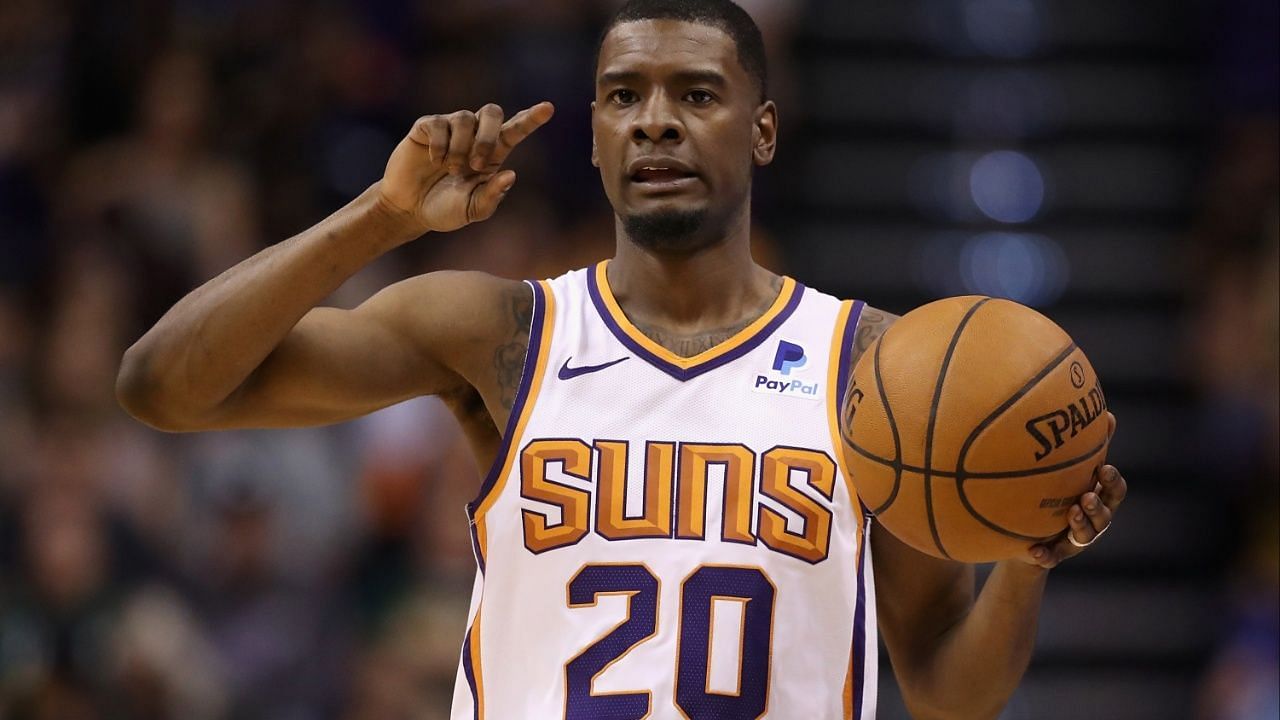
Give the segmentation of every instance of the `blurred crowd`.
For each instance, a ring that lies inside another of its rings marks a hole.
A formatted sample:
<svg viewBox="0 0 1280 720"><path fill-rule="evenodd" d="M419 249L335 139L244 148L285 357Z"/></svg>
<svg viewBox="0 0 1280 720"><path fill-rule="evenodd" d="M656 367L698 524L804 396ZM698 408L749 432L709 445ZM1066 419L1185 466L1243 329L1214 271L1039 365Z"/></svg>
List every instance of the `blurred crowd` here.
<svg viewBox="0 0 1280 720"><path fill-rule="evenodd" d="M1224 586L1217 631L1221 639L1206 673L1198 716L1207 720L1257 720L1280 717L1280 97L1280 4L1270 0L1230 0L1217 15L1208 66L1216 134L1197 217L1190 234L1187 293L1191 300L1187 354L1199 396L1199 471L1209 487L1206 501L1224 512L1228 527L1227 546L1234 549L1222 558Z"/></svg>
<svg viewBox="0 0 1280 720"><path fill-rule="evenodd" d="M444 407L431 398L410 402L352 423L317 429L167 436L125 417L114 401L114 378L123 350L185 292L259 249L310 226L378 178L388 153L416 116L502 101L510 113L545 98L557 102L558 116L511 159L521 179L493 221L405 247L353 278L330 302L349 308L389 282L439 266L482 269L510 277L547 277L610 254L613 223L588 158L590 82L596 31L616 4L610 0L113 0L6 0L0 4L0 720L430 719L447 717L474 569L463 507L477 488L477 469ZM1192 244L1192 266L1210 269L1188 284L1197 332L1191 346L1210 427L1237 451L1205 455L1240 463L1230 499L1245 518L1234 568L1236 608L1206 683L1204 717L1227 718L1226 702L1240 698L1241 669L1276 668L1276 534L1278 291L1275 106L1248 107L1242 90L1222 100L1230 117ZM749 5L777 48L783 47L802 3L763 0Z"/></svg>

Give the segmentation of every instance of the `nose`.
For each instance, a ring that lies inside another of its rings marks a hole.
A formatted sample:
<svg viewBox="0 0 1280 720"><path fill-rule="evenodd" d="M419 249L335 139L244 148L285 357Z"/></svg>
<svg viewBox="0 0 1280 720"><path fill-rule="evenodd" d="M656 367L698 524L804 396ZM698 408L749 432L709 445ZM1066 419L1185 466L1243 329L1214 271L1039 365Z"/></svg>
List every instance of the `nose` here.
<svg viewBox="0 0 1280 720"><path fill-rule="evenodd" d="M674 109L662 93L656 93L643 101L632 121L632 138L636 143L647 141L654 143L665 141L679 142L683 140L684 134L683 125Z"/></svg>

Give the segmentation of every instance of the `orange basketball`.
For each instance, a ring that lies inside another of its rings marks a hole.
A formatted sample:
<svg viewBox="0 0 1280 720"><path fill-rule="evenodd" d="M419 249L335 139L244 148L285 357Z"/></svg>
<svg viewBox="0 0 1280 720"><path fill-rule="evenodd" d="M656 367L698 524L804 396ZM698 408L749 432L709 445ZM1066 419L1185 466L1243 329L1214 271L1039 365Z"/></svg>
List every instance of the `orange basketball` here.
<svg viewBox="0 0 1280 720"><path fill-rule="evenodd" d="M1092 473L1104 460L1109 442L1105 401L1098 378L1084 354L1061 328L1036 311L1011 301L965 295L929 303L905 315L863 354L854 370L842 419L853 481L864 504L893 535L926 554L972 563L996 561L1024 554L1030 544L1055 540L1068 526L1067 511L1093 484Z"/></svg>

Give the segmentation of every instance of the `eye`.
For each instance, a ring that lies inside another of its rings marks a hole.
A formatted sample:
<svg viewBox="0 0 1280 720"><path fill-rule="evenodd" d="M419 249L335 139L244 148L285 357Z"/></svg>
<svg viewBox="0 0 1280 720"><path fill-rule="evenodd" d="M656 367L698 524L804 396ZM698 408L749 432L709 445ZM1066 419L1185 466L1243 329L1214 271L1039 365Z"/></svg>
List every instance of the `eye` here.
<svg viewBox="0 0 1280 720"><path fill-rule="evenodd" d="M638 96L634 91L624 88L620 88L609 93L607 97L608 101L617 104L628 104L638 101Z"/></svg>
<svg viewBox="0 0 1280 720"><path fill-rule="evenodd" d="M703 105L714 101L715 97L711 92L703 89L694 89L685 94L685 99L697 105Z"/></svg>

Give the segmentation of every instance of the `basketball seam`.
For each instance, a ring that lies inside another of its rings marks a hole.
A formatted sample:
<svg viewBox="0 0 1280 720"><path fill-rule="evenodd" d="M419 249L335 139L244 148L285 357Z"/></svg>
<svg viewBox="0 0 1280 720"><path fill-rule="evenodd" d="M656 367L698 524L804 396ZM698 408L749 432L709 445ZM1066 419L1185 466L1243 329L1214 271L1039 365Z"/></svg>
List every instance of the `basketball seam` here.
<svg viewBox="0 0 1280 720"><path fill-rule="evenodd" d="M979 308L992 299L984 296L969 308L956 327L943 359L934 391L934 395L931 405L926 433L924 455L924 487L926 510L931 533L938 550L948 559L952 559L942 544L933 509L932 486L932 459L933 441L938 410L949 365L964 329Z"/></svg>
<svg viewBox="0 0 1280 720"><path fill-rule="evenodd" d="M988 529L1011 538L1033 542L1041 542L1056 537L1059 533L1040 537L1021 534L1000 526L977 511L968 498L964 490L964 484L967 479L977 478L978 474L967 474L964 469L965 458L980 434L1071 356L1078 346L1072 341L1042 369L1010 397L978 424L966 439L957 458L955 476L957 492L966 511ZM1105 439L1086 453L1048 467L1038 469L1040 474L1065 469L1084 462L1093 457L1106 446L1108 440Z"/></svg>
<svg viewBox="0 0 1280 720"><path fill-rule="evenodd" d="M1037 385L1066 360L1077 347L1075 343L1071 342L1043 368L978 424L963 443L957 459L956 470L957 476L965 475L964 461L973 444L981 433Z"/></svg>
<svg viewBox="0 0 1280 720"><path fill-rule="evenodd" d="M1106 443L1101 443L1092 449L1078 456L1052 465L1039 468L1030 468L1022 470L964 473L965 479L1010 479L1031 477L1057 471L1082 462L1098 452ZM891 460L876 455L853 443L849 443L850 447L868 460L884 466L895 467L895 463ZM955 479L959 474L953 471L934 469L930 472L936 477ZM926 469L922 467L898 463L903 471L922 475Z"/></svg>
<svg viewBox="0 0 1280 720"><path fill-rule="evenodd" d="M894 501L900 489L903 469L901 444L896 421L893 415L882 380L880 368L880 349L889 331L886 331L877 343L873 357L873 370L877 388L892 436L894 451L894 459L888 462L894 470L894 482L888 498L879 507L872 511L873 515L887 510ZM858 452L865 455L865 452L850 440L849 444Z"/></svg>

